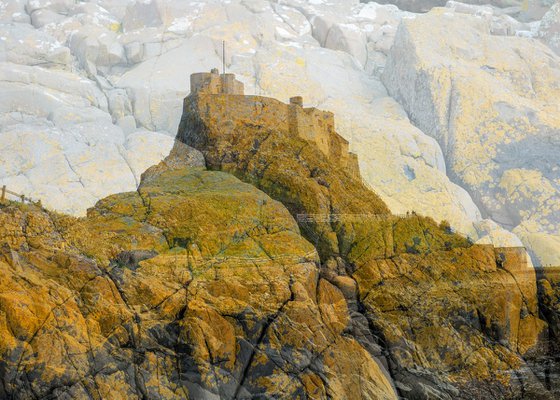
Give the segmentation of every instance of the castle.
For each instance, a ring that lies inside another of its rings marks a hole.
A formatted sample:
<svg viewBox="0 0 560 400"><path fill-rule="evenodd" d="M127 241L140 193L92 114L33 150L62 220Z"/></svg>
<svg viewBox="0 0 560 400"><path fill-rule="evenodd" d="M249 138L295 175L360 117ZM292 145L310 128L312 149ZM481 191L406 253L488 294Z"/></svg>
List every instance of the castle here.
<svg viewBox="0 0 560 400"><path fill-rule="evenodd" d="M235 74L229 73L219 74L219 70L215 68L209 73L204 72L191 74L190 80L191 94L219 94L244 95L244 87L243 83L235 79Z"/></svg>
<svg viewBox="0 0 560 400"><path fill-rule="evenodd" d="M344 169L351 175L356 177L360 176L357 156L349 151L349 145L348 141L335 132L333 113L312 107L303 107L303 99L299 96L290 98L289 105L269 97L245 95L243 83L235 79L235 75L231 73L220 74L217 69L212 69L210 73L195 73L190 76L191 92L190 96L204 97L209 96L213 99L206 104L208 117L218 118L225 123L233 118L240 120L246 120L252 124L257 124L265 128L285 130L290 134L314 143L330 162ZM210 107L212 112L210 117Z"/></svg>

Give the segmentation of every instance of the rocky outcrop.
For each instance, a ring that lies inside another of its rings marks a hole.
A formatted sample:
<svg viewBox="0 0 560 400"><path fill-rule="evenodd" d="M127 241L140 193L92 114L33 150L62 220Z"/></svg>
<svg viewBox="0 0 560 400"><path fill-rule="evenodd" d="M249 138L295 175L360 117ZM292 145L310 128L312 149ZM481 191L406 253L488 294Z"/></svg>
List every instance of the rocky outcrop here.
<svg viewBox="0 0 560 400"><path fill-rule="evenodd" d="M368 350L386 363L400 395L406 398L536 398L547 395L547 391L528 366L524 358L540 352L539 339L546 334L546 323L539 318L536 280L533 269L529 267L524 249L500 249L487 245L474 245L451 231L449 227L417 215L393 216L379 198L343 170L330 168L324 155L310 143L293 135L279 123L277 129L267 129L244 119L216 118L212 110L222 102L221 96L187 96L178 136L179 140L202 151L210 168L229 172L254 185L285 205L298 222L303 236L317 248L320 257L322 276L341 290L348 302L352 317L351 334Z"/></svg>
<svg viewBox="0 0 560 400"><path fill-rule="evenodd" d="M138 191L108 197L89 210L87 218L79 220L30 208L10 206L0 208L1 259L0 322L0 398L144 399L149 398L182 399L242 399L258 397L397 399L393 387L374 357L346 333L351 319L342 291L319 276L317 251L301 236L296 222L280 203L228 174L186 165L198 165L196 152L176 149L169 159L146 173Z"/></svg>
<svg viewBox="0 0 560 400"><path fill-rule="evenodd" d="M524 244L532 250L533 261L538 265L556 265L560 262L559 241L560 189L558 185L559 173L556 160L560 144L557 139L560 126L558 103L560 72L557 56L537 41L520 38L491 36L488 24L479 18L449 13L442 8L415 19L402 21L382 79L389 91L404 107L413 123L440 142L451 178L468 190L484 215L519 235ZM433 41L433 37L446 37L446 40Z"/></svg>
<svg viewBox="0 0 560 400"><path fill-rule="evenodd" d="M521 20L531 21L532 20L539 20L547 11L554 2L554 0L536 0L532 1L514 0L463 0L462 3L476 7L493 8L504 14L510 14ZM380 0L379 3L386 4L396 4L400 9L409 11L422 13L430 11L432 8L441 7L453 1L443 0ZM361 0L366 3L369 0Z"/></svg>
<svg viewBox="0 0 560 400"><path fill-rule="evenodd" d="M545 344L545 350L544 354L533 361L534 368L540 376L542 381L546 383L549 389L556 397L560 397L560 389L557 384L560 379L560 361L558 357L560 353L560 267L548 267L537 270L538 282L538 289L540 308L543 318L547 320L549 325L548 334L549 340Z"/></svg>
<svg viewBox="0 0 560 400"><path fill-rule="evenodd" d="M560 55L560 3L556 2L545 15L544 15L539 27L539 37L543 39L546 44L558 54Z"/></svg>
<svg viewBox="0 0 560 400"><path fill-rule="evenodd" d="M475 244L452 232L449 226L415 214L393 216L380 198L343 169L335 168L314 142L302 139L281 123L266 127L241 118L219 119L211 112L213 95L187 97L178 140L168 158L143 174L138 190L104 198L81 219L39 210L35 206L11 205L0 207L0 277L0 396L10 398L47 397L92 398L152 398L239 399L256 397L397 399L397 395L408 398L474 399L551 398L546 376L534 375L532 361L547 354L540 344L555 333L540 317L535 271L528 267L525 250Z"/></svg>

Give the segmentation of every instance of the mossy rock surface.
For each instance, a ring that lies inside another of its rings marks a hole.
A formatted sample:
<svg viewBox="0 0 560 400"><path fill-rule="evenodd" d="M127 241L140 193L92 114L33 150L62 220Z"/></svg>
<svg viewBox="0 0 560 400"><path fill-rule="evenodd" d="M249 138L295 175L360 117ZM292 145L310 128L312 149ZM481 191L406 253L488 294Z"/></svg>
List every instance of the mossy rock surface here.
<svg viewBox="0 0 560 400"><path fill-rule="evenodd" d="M100 201L83 220L14 205L0 210L0 289L0 358L3 373L0 398L145 399L199 399L271 397L396 399L394 388L375 360L356 340L344 334L350 320L347 303L340 290L320 277L316 249L300 235L298 225L284 206L257 189L227 173L207 171L200 168L163 168L159 166L148 172L138 191L111 196Z"/></svg>
<svg viewBox="0 0 560 400"><path fill-rule="evenodd" d="M219 96L191 96L186 99L178 139L202 152L209 168L229 172L259 188L286 206L298 223L303 236L317 248L321 261L321 274L345 293L349 304L355 304L352 334L367 348L383 347L383 355L402 396L409 398L469 399L478 398L545 398L548 392L527 366L526 359L540 350L541 339L546 335L546 322L540 319L534 270L527 265L526 259L511 251L512 259L502 260L492 246L474 245L465 238L453 233L447 226L413 213L402 216L392 216L383 201L357 178L337 167L312 143L291 135L282 121L257 124L235 117L235 105L229 102L225 112ZM363 316L367 321L373 343L363 332Z"/></svg>

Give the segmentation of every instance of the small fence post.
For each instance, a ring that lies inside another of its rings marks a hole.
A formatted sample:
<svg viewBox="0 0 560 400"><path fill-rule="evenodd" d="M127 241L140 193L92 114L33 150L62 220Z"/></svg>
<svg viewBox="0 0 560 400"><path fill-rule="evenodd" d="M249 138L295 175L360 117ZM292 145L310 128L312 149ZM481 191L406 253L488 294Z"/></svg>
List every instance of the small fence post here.
<svg viewBox="0 0 560 400"><path fill-rule="evenodd" d="M2 188L0 200L2 202L4 202L6 193L6 185L3 185Z"/></svg>

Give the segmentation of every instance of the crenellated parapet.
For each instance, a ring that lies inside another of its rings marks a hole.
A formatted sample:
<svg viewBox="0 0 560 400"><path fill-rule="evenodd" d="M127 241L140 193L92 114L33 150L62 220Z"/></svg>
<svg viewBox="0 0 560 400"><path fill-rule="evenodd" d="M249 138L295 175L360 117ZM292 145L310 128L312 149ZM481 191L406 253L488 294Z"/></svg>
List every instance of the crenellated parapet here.
<svg viewBox="0 0 560 400"><path fill-rule="evenodd" d="M218 70L214 68L210 73L204 72L191 74L190 80L191 94L219 94L244 95L244 87L243 83L235 79L235 74L227 73L220 74Z"/></svg>

